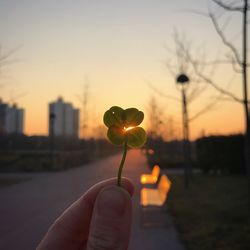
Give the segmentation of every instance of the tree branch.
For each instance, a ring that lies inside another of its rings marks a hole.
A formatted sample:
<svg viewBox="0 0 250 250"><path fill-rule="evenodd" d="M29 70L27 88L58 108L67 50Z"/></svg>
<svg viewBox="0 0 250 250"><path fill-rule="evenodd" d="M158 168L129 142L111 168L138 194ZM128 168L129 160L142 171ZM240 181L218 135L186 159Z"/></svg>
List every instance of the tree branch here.
<svg viewBox="0 0 250 250"><path fill-rule="evenodd" d="M243 102L243 100L236 96L232 93L220 87L210 78L205 75L198 69L197 65L199 65L199 63L198 62L193 60L189 52L190 51L185 50L186 54L186 56L191 64L192 64L194 70L197 76L204 80L205 82L209 84L215 89L224 95L226 95L233 99L233 100L238 102L241 103Z"/></svg>
<svg viewBox="0 0 250 250"><path fill-rule="evenodd" d="M207 88L207 84L206 86L204 86L201 88L192 89L194 90L190 93L189 94L187 97L187 100L188 104L189 104L202 94Z"/></svg>
<svg viewBox="0 0 250 250"><path fill-rule="evenodd" d="M148 83L148 85L154 92L163 97L166 98L179 102L180 102L179 98L169 95L164 94L161 90L158 89L150 83Z"/></svg>
<svg viewBox="0 0 250 250"><path fill-rule="evenodd" d="M172 68L174 67L169 63L171 62L165 62L165 66L166 66L169 72L173 77L174 79L176 76L176 72L174 72Z"/></svg>
<svg viewBox="0 0 250 250"><path fill-rule="evenodd" d="M223 1L216 0L212 0L212 1L222 8L228 11L237 11L241 12L243 11L243 7L241 6L235 6L235 7L231 5L228 5L222 2Z"/></svg>
<svg viewBox="0 0 250 250"><path fill-rule="evenodd" d="M218 101L220 98L222 94L220 94L214 101L208 104L199 111L189 119L189 122L193 121L199 117L212 109L218 102Z"/></svg>
<svg viewBox="0 0 250 250"><path fill-rule="evenodd" d="M224 35L218 24L216 19L214 15L213 15L210 11L209 16L211 19L213 23L215 29L217 33L221 39L224 44L231 50L235 58L236 62L240 65L242 65L242 62L238 53L235 47L228 41L227 40Z"/></svg>
<svg viewBox="0 0 250 250"><path fill-rule="evenodd" d="M201 78L207 83L209 84L215 89L224 95L226 95L233 99L235 101L240 102L238 103L243 103L243 100L236 96L232 93L220 87L216 84L215 83L214 81L200 72L199 71L197 68L197 65L193 62L192 62L194 69L197 75Z"/></svg>
<svg viewBox="0 0 250 250"><path fill-rule="evenodd" d="M4 53L2 53L2 49L0 45L0 63L4 62L5 61L13 54L21 47L19 46L17 47Z"/></svg>
<svg viewBox="0 0 250 250"><path fill-rule="evenodd" d="M199 64L204 66L208 66L216 64L225 64L223 65L230 64L236 64L236 61L233 61L233 58L231 58L231 61L227 60L219 59L208 61L199 61ZM250 67L250 65L248 62L247 66Z"/></svg>

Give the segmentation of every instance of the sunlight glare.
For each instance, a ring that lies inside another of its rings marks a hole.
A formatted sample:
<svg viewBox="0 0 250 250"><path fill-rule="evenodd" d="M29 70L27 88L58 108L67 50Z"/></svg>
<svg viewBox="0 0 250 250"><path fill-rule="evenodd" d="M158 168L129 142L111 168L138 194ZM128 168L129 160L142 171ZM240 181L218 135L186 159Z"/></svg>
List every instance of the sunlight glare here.
<svg viewBox="0 0 250 250"><path fill-rule="evenodd" d="M135 127L130 126L132 127L126 127L128 128L124 127L125 132L126 131L128 131L134 128Z"/></svg>

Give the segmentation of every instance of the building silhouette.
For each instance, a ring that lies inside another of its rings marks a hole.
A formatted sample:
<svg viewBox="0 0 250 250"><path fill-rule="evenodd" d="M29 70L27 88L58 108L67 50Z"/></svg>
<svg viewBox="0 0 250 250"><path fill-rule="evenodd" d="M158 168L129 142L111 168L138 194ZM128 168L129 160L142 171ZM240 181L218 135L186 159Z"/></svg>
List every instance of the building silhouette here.
<svg viewBox="0 0 250 250"><path fill-rule="evenodd" d="M56 102L49 103L49 136L63 136L74 137L78 138L79 136L79 109L75 109L71 103L64 102L63 98L59 97Z"/></svg>
<svg viewBox="0 0 250 250"><path fill-rule="evenodd" d="M3 134L13 134L11 133L23 134L24 122L24 109L20 108L17 107L17 104L11 105L7 103L4 103L1 98L0 101L0 133Z"/></svg>

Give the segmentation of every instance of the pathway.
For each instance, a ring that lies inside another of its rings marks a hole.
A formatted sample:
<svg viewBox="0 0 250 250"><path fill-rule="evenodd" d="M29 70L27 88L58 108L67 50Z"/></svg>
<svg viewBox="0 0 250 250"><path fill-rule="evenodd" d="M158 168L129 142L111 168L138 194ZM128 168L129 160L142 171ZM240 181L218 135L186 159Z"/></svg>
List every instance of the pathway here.
<svg viewBox="0 0 250 250"><path fill-rule="evenodd" d="M45 233L52 222L74 201L86 190L98 181L115 176L117 171L117 167L120 160L121 155L116 155L84 166L61 172L55 173L50 173L32 174L31 180L0 189L0 249L13 250L30 250L34 249ZM166 227L154 227L146 228L141 226L140 219L140 208L139 204L140 192L141 187L139 181L140 175L150 171L147 167L145 158L140 151L132 150L128 153L128 157L124 169L124 175L132 179L136 187L136 191L133 200L133 223L129 250L182 250L184 249L178 239L177 233L170 220Z"/></svg>

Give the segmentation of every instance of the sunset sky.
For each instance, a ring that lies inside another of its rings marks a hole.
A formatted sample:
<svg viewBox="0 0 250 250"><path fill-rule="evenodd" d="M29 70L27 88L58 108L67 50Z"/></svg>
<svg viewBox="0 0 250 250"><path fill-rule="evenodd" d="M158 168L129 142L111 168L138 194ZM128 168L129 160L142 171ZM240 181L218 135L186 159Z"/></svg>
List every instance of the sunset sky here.
<svg viewBox="0 0 250 250"><path fill-rule="evenodd" d="M154 95L167 117L172 116L178 129L180 129L181 119L181 103L170 99L161 97L150 88L148 82L165 94L180 98L180 93L175 85L175 80L164 65L164 61L171 60L174 64L175 57L165 47L174 49L173 34L174 28L185 34L188 40L192 42L193 48L204 46L207 56L212 59L221 58L228 52L219 39L209 19L200 15L194 14L186 10L197 10L205 12L211 7L218 15L223 12L209 1L201 0L177 0L173 1L159 0L47 0L40 1L28 0L1 0L0 5L0 15L1 53L17 48L16 52L10 56L11 63L1 69L0 81L1 85L0 96L6 101L16 100L19 106L25 108L25 133L30 135L37 134L47 134L48 126L48 103L55 100L61 95L66 101L72 102L76 107L81 107L75 95L81 94L87 77L89 86L89 100L88 104L89 126L102 124L102 116L105 110L114 105L118 105L122 107L136 107L144 111L147 118L147 109L150 98ZM243 109L241 105L230 101L221 101L213 110L200 117L190 124L191 138L196 138L203 130L206 134L235 133L243 131ZM219 85L226 88L241 98L242 92L240 75L235 75L230 67L221 67L216 70L214 78ZM228 38L233 41L235 46L240 49L241 16L237 12L230 21L225 31ZM219 94L209 87L205 93L195 100L189 107L190 117L215 97ZM226 14L221 17L226 19ZM234 80L229 84L230 79Z"/></svg>

